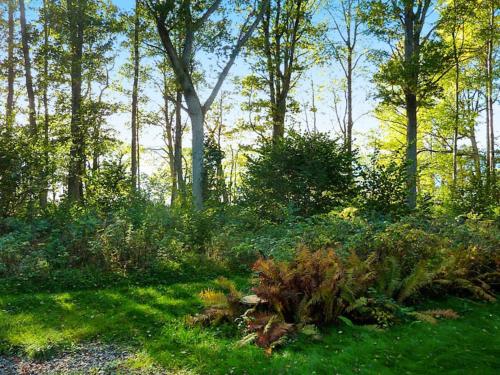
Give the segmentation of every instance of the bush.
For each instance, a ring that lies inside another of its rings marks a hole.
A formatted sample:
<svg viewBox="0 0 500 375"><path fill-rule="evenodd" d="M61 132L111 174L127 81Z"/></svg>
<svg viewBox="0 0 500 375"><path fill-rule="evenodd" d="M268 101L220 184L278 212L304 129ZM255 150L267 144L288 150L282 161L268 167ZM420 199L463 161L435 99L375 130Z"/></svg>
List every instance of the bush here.
<svg viewBox="0 0 500 375"><path fill-rule="evenodd" d="M426 297L451 294L469 296L493 302L500 274L499 265L500 232L497 224L470 215L463 221L442 217L434 218L427 215L415 214L403 217L395 222L369 221L360 217L356 209L348 208L341 211L266 226L257 231L255 237L244 240L237 249L260 257L252 267L255 274L253 291L261 305L245 311L232 309L232 319L243 313L240 319L243 323L247 334L241 343L254 341L258 345L270 350L284 341L287 335L307 328L311 323L320 325L341 320L349 322L376 324L385 327L402 320L415 319L435 323L437 317L457 317L453 311L415 311L412 306ZM261 245L268 246L260 252L255 248ZM218 293L216 301L225 300ZM221 315L219 310L214 318Z"/></svg>
<svg viewBox="0 0 500 375"><path fill-rule="evenodd" d="M203 256L215 232L222 225L216 225L217 221L223 221L214 210L201 213L188 210L166 208L136 197L119 208L99 210L91 206L87 207L63 205L56 207L51 207L43 219L24 220L8 218L0 221L0 277L18 277L23 279L45 277L58 270L92 268L107 272L125 275L137 271L152 271L160 269L165 265L199 256Z"/></svg>
<svg viewBox="0 0 500 375"><path fill-rule="evenodd" d="M274 219L281 219L284 213L288 211L305 216L329 211L342 205L346 205L355 195L355 186L352 170L354 161L352 155L344 151L335 140L330 139L327 135L319 133L309 134L304 136L293 133L276 143L267 142L257 150L257 157L249 160L248 169L244 177L242 192L244 205L255 208L258 213Z"/></svg>
<svg viewBox="0 0 500 375"><path fill-rule="evenodd" d="M272 309L287 323L310 323L323 324L334 321L351 305L355 305L371 283L374 276L370 266L375 258L369 257L362 261L353 252L347 259L341 259L333 249L312 251L305 247L301 247L292 262L276 262L271 259L260 259L254 264L253 269L257 274L256 285L253 289L257 296L267 301Z"/></svg>
<svg viewBox="0 0 500 375"><path fill-rule="evenodd" d="M361 167L360 193L358 197L359 204L364 211L375 212L378 214L385 214L400 215L407 212L406 197L406 173L405 164L398 160L404 160L403 157L393 157L389 160L384 162L381 157L377 149L370 159L369 163Z"/></svg>

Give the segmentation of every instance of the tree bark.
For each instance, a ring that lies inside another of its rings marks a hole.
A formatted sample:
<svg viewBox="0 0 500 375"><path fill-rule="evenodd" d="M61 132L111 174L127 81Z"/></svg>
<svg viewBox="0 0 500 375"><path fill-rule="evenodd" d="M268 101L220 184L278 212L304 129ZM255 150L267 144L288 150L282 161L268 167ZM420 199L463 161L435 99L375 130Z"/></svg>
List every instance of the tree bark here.
<svg viewBox="0 0 500 375"><path fill-rule="evenodd" d="M480 155L474 128L473 126L470 132L469 137L469 138L471 142L471 146L473 154L475 173L476 178L479 180L481 179L481 170Z"/></svg>
<svg viewBox="0 0 500 375"><path fill-rule="evenodd" d="M495 155L494 117L493 108L494 101L493 100L493 83L494 77L493 73L494 59L494 55L493 36L495 28L495 10L494 1L490 0L489 19L489 33L487 45L487 101L488 121L487 128L489 143L489 150L487 158L488 160L490 179L494 182L496 172Z"/></svg>
<svg viewBox="0 0 500 375"><path fill-rule="evenodd" d="M420 48L420 42L421 34L431 0L423 0L418 2L418 9L416 13L414 10L415 0L405 1L404 14L402 20L404 28L404 62L405 84L404 90L407 125L407 130L406 134L407 142L406 152L407 174L407 204L410 209L416 208L417 194L417 131L418 127L417 116L417 111L418 105L417 96L419 80Z"/></svg>
<svg viewBox="0 0 500 375"><path fill-rule="evenodd" d="M182 92L178 89L176 93L175 110L175 116L174 149L174 165L178 190L178 194L180 194L182 201L185 197L185 185L183 173L182 140L183 133L181 112L182 110Z"/></svg>
<svg viewBox="0 0 500 375"><path fill-rule="evenodd" d="M139 70L139 12L138 6L140 1L136 0L135 7L134 37L133 42L133 58L134 72L133 81L132 98L131 121L131 168L132 190L136 192L138 180L138 152L137 137L138 133L137 129L138 107L138 92Z"/></svg>
<svg viewBox="0 0 500 375"><path fill-rule="evenodd" d="M85 135L82 120L81 112L82 92L82 66L84 31L84 20L86 8L86 0L67 0L70 31L71 63L71 134L70 161L68 179L68 197L70 201L79 202L83 200L83 180L85 157Z"/></svg>
<svg viewBox="0 0 500 375"><path fill-rule="evenodd" d="M407 77L405 99L407 126L407 143L406 152L407 174L407 205L412 209L416 207L417 185L417 110L416 86L418 81L418 76L415 67L417 61L416 54L416 48L414 34L414 24L413 1L407 1L406 3L404 18L405 33L404 40L404 51L405 67Z"/></svg>
<svg viewBox="0 0 500 375"><path fill-rule="evenodd" d="M456 43L457 39L456 31L455 28L452 34L453 42L453 51L455 70L455 80L454 85L455 93L455 104L454 123L453 146L453 171L452 176L453 188L456 188L458 169L458 139L459 117L459 87L460 71L458 51Z"/></svg>
<svg viewBox="0 0 500 375"><path fill-rule="evenodd" d="M196 95L193 95L185 91L184 94L188 108L192 127L192 191L194 207L200 211L203 207L203 166L204 144L204 120L205 116L202 108Z"/></svg>
<svg viewBox="0 0 500 375"><path fill-rule="evenodd" d="M31 62L29 42L29 36L26 23L25 9L25 5L24 0L19 0L20 16L21 31L22 39L22 48L23 52L25 73L26 87L28 99L29 115L29 122L31 131L35 138L37 137L36 107L35 102L35 96L33 87L33 83L31 69Z"/></svg>
<svg viewBox="0 0 500 375"><path fill-rule="evenodd" d="M6 113L6 125L8 129L12 128L14 121L14 113L13 109L14 105L14 83L15 79L14 60L14 20L15 4L15 0L9 0L8 7L8 41L7 72L7 90Z"/></svg>
<svg viewBox="0 0 500 375"><path fill-rule="evenodd" d="M49 117L48 94L48 77L49 73L48 64L49 29L48 16L48 7L47 0L43 0L44 17L43 32L44 39L43 70L42 99L44 111L43 139L44 157L43 175L42 182L43 189L40 195L40 207L45 210L48 200L48 179L49 157Z"/></svg>
<svg viewBox="0 0 500 375"><path fill-rule="evenodd" d="M170 101L167 94L167 83L166 74L163 70L163 82L164 86L163 89L164 109L163 107L164 114L165 126L165 130L164 134L166 138L167 151L168 157L169 169L171 180L171 199L170 204L173 205L177 198L177 176L175 168L175 161L174 142L172 130L173 120L171 115L169 111L169 107ZM174 115L175 117L175 110Z"/></svg>
<svg viewBox="0 0 500 375"><path fill-rule="evenodd" d="M347 145L346 149L349 154L352 154L352 136L353 124L352 101L352 79L353 73L352 60L353 54L352 50L349 45L347 60L347 118L346 141Z"/></svg>
<svg viewBox="0 0 500 375"><path fill-rule="evenodd" d="M406 152L407 166L407 204L412 209L416 207L417 187L417 102L416 95L412 93L405 94L407 123L407 148Z"/></svg>

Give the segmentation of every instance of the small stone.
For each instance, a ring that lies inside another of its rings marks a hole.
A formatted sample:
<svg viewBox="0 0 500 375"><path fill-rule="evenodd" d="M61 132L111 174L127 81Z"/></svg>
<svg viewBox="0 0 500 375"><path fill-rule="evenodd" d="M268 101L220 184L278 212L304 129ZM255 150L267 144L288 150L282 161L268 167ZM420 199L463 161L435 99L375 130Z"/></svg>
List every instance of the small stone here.
<svg viewBox="0 0 500 375"><path fill-rule="evenodd" d="M242 304L254 306L263 303L267 303L267 301L261 298L254 294L255 295L249 295L242 297L240 301Z"/></svg>

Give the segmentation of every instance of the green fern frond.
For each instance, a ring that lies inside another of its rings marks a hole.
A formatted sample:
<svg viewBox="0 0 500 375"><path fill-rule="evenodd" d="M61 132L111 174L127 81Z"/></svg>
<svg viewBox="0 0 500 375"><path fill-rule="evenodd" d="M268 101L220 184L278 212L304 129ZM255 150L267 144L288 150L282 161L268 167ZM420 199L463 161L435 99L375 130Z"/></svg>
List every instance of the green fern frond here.
<svg viewBox="0 0 500 375"><path fill-rule="evenodd" d="M400 304L413 294L423 287L427 285L431 282L435 272L430 272L426 263L424 262L420 262L412 273L408 277L404 279L402 283L401 288L398 294L397 300Z"/></svg>

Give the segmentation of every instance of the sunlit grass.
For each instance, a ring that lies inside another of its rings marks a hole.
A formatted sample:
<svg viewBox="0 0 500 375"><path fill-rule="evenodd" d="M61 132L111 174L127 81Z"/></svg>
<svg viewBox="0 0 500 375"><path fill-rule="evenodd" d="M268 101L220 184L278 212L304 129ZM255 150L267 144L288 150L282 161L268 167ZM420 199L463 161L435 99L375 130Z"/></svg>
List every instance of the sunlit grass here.
<svg viewBox="0 0 500 375"><path fill-rule="evenodd" d="M250 345L240 348L236 345L239 335L231 326L206 329L185 325L185 316L199 311L202 306L196 295L207 286L207 282L158 286L78 291L66 293L9 294L0 296L0 352L15 352L32 356L48 356L59 350L87 341L98 341L122 344L138 354L126 363L132 368L143 369L158 366L188 374L224 374L228 373L267 374L332 374L336 373L395 374L418 373L495 374L500 366L500 303L487 304L460 299L450 299L435 304L455 309L462 316L459 320L440 321L438 325L416 322L402 325L383 331L375 331L364 327L332 326L325 329L322 340L318 341L300 337L293 340L284 348L267 357L261 349Z"/></svg>

